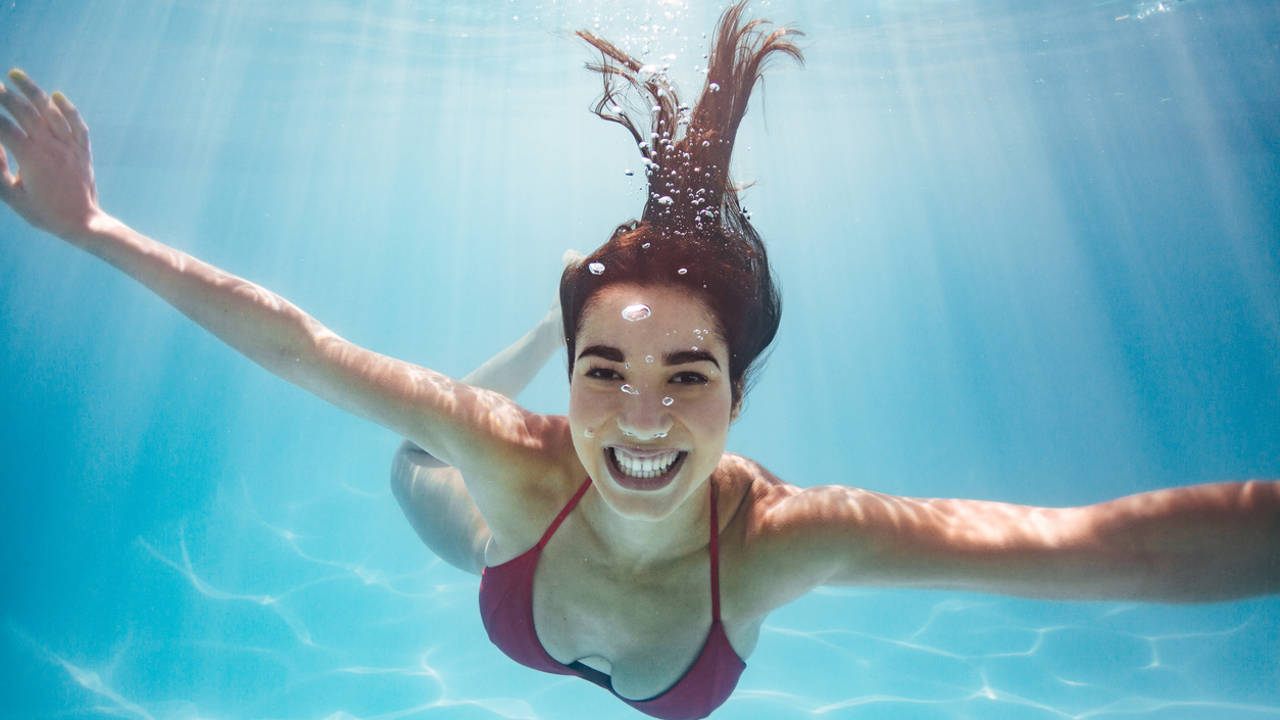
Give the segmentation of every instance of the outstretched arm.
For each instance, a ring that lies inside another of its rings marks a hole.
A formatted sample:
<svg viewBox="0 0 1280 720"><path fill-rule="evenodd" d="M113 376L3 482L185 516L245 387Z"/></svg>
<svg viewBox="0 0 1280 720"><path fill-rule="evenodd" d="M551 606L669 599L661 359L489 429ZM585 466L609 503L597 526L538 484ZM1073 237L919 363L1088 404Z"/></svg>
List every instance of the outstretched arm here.
<svg viewBox="0 0 1280 720"><path fill-rule="evenodd" d="M16 70L8 76L25 97L0 89L0 103L13 119L0 115L0 142L15 158L21 175L14 173L0 152L0 198L34 226L46 230L95 255L137 280L191 319L266 369L346 410L390 428L458 467L471 467L490 484L513 480L512 464L537 462L538 417L525 412L504 396L455 382L444 375L366 350L343 339L287 301L269 291L140 234L104 212L98 205L87 129L73 105L59 94L49 97L27 77Z"/></svg>
<svg viewBox="0 0 1280 720"><path fill-rule="evenodd" d="M1280 481L1252 481L1164 489L1079 508L1038 508L982 501L902 498L837 486L793 490L771 508L766 520L766 560L790 577L776 601L785 602L819 584L872 585L966 590L1052 599L1210 602L1280 592Z"/></svg>

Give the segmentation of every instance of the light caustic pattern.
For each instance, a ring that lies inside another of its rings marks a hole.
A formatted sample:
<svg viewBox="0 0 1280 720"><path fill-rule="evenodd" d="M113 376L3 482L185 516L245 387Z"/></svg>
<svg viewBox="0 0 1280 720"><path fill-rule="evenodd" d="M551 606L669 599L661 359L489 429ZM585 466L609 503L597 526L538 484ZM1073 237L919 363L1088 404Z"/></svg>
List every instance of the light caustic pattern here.
<svg viewBox="0 0 1280 720"><path fill-rule="evenodd" d="M234 517L236 551L196 546L194 516L162 537L139 538L133 548L160 577L185 590L190 604L161 610L181 614L192 631L157 642L155 628L127 628L109 654L94 659L75 648L53 647L29 628L8 627L34 657L59 671L82 712L143 719L177 717L402 718L443 716L477 718L557 718L566 707L588 708L594 717L629 717L629 710L588 682L531 672L505 659L485 639L475 607L477 580L445 566L415 545L411 532L387 534L398 542L390 554L346 550L354 531L343 528L330 537L315 530L345 514L368 524L377 512L398 513L390 493L367 492L339 485L317 500L260 511L245 486L220 498L219 517ZM1263 647L1277 632L1273 600L1239 603L1230 611L1121 604L1038 603L968 595L823 589L770 617L739 689L715 717L957 718L962 717L1073 718L1280 718L1280 708L1242 692L1224 693L1218 656ZM273 566L276 572L236 578L223 561L238 554L244 562ZM203 667L201 675L171 678L163 659ZM251 683L235 677L246 666L270 680ZM159 677L173 683L163 692L147 691ZM409 570L396 566L395 555L416 558ZM225 678L212 697L208 678Z"/></svg>

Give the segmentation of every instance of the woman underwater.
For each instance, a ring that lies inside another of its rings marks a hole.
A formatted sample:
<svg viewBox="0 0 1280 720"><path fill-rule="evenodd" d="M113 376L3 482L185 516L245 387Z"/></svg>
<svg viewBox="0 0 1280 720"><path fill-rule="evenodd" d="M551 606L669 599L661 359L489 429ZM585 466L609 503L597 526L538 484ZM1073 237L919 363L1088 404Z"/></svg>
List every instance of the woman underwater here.
<svg viewBox="0 0 1280 720"><path fill-rule="evenodd" d="M277 295L137 233L98 207L86 126L65 96L48 96L22 73L9 74L19 93L0 91L0 140L17 167L0 162L0 197L26 220L119 268L250 359L336 405L391 429L411 442L398 454L393 485L412 524L442 558L481 576L481 615L492 641L518 662L554 673L575 674L599 683L639 710L663 718L703 718L730 696L769 612L821 585L946 588L1048 598L1188 602L1220 600L1280 591L1280 483L1259 481L1161 490L1081 508L1037 508L978 501L895 497L838 485L802 488L781 481L751 459L724 452L728 428L740 409L752 368L777 331L781 308L763 244L739 207L727 173L734 137L763 62L775 53L799 57L789 32L742 22L742 2L727 10L713 43L706 86L690 114L665 82L600 38L582 33L605 57L598 67L606 86L596 113L629 129L645 157L651 194L640 221L623 224L601 248L565 268L560 287L561 316L539 326L507 361L499 360L465 382L352 345ZM515 375L564 341L568 355L570 391L568 416L534 415L490 387L514 394L523 382ZM636 87L658 108L650 132L642 132L621 110L619 85Z"/></svg>

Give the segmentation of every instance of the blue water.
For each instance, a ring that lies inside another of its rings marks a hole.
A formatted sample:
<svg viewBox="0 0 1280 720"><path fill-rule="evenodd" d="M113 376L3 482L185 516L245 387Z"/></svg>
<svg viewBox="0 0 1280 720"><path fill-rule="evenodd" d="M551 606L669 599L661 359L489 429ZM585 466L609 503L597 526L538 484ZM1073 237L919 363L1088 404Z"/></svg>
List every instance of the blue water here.
<svg viewBox="0 0 1280 720"><path fill-rule="evenodd" d="M786 312L776 349L729 443L799 486L839 482L895 493L1069 506L1164 486L1280 474L1280 5L1273 2L772 1L754 12L804 28L807 66L774 65L741 134L735 172L782 281ZM593 685L515 666L486 642L475 608L475 579L441 564L420 545L389 493L386 471L398 438L328 407L240 358L102 263L30 230L0 211L0 455L8 501L0 505L2 716L168 718L610 718L636 715ZM718 4L504 0L479 3L5 2L0 7L0 60L69 95L91 124L102 204L140 230L281 293L352 341L460 376L532 326L551 301L564 248L591 249L642 206L639 166L624 132L586 113L599 87L571 30L585 26L664 63L691 90ZM739 689L716 718L1280 718L1280 599L1256 599L1204 606L1034 602L973 594L825 589L771 615ZM563 412L567 392L558 358L521 398L536 411Z"/></svg>

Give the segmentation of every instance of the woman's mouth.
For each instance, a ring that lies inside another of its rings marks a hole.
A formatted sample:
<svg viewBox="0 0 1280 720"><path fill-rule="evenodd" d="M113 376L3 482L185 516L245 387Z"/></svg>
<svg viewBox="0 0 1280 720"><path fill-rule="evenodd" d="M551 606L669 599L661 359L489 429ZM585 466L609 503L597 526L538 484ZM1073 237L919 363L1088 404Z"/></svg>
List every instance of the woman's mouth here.
<svg viewBox="0 0 1280 720"><path fill-rule="evenodd" d="M650 491L663 488L676 476L688 452L670 449L654 450L609 446L604 449L608 466L613 479L622 487L633 490Z"/></svg>

